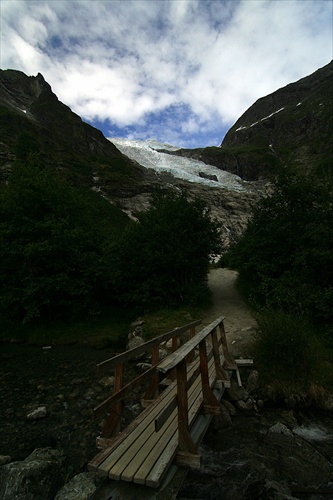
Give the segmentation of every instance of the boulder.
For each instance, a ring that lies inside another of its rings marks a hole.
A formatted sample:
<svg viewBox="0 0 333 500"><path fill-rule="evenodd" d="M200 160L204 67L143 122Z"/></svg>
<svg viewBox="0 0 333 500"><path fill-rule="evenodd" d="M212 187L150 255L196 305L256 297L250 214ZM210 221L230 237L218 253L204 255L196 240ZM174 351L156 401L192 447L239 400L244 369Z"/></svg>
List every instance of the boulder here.
<svg viewBox="0 0 333 500"><path fill-rule="evenodd" d="M200 171L199 173L199 177L210 180L218 182L218 177L214 174L210 174Z"/></svg>
<svg viewBox="0 0 333 500"><path fill-rule="evenodd" d="M28 414L27 414L26 418L29 420L35 420L43 418L47 415L47 408L44 406L42 406L37 408Z"/></svg>
<svg viewBox="0 0 333 500"><path fill-rule="evenodd" d="M230 384L231 382L231 387L226 389L226 394L229 400L232 401L247 400L249 396L249 394L247 390L243 387L238 385L237 381L235 379L231 379Z"/></svg>
<svg viewBox="0 0 333 500"><path fill-rule="evenodd" d="M89 473L82 473L75 476L66 484L60 489L55 498L55 500L89 500L97 489L99 484L102 480L102 478L99 478L96 474L87 472Z"/></svg>
<svg viewBox="0 0 333 500"><path fill-rule="evenodd" d="M11 460L11 456L7 455L0 455L0 466L2 466L9 463Z"/></svg>
<svg viewBox="0 0 333 500"><path fill-rule="evenodd" d="M25 460L11 463L5 465L0 468L0 498L3 500L52 500L61 483L61 473L63 457L60 451L48 448L34 450Z"/></svg>
<svg viewBox="0 0 333 500"><path fill-rule="evenodd" d="M128 342L126 348L128 350L130 350L138 347L144 344L145 342L143 338L139 336L133 336ZM142 353L133 358L135 360L139 360L145 357L145 353Z"/></svg>
<svg viewBox="0 0 333 500"><path fill-rule="evenodd" d="M255 392L258 390L259 386L259 372L256 370L252 370L247 380L246 389L250 394Z"/></svg>

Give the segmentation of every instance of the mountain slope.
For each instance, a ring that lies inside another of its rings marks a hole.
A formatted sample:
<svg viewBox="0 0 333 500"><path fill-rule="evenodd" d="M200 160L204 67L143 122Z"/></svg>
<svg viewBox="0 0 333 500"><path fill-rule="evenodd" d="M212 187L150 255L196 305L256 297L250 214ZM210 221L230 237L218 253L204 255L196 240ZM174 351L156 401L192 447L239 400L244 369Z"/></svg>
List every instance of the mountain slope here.
<svg viewBox="0 0 333 500"><path fill-rule="evenodd" d="M64 176L73 182L89 186L93 185L93 177L103 177L103 184L112 195L123 191L127 193L137 189L137 184L143 176L143 169L118 151L114 145L104 137L100 131L82 121L80 117L71 111L69 107L61 103L41 74L34 77L15 70L0 70L0 125L2 132L1 151L0 180L4 181L7 177L10 166L15 159L24 159L31 153L37 153L43 161L62 171Z"/></svg>
<svg viewBox="0 0 333 500"><path fill-rule="evenodd" d="M212 147L190 150L180 150L174 154L195 158L222 169L238 175L247 180L255 180L268 177L278 165L292 162L295 168L302 168L305 174L308 169L330 169L332 155L333 133L333 61L311 75L280 89L273 93L256 101L236 122L227 133L220 147Z"/></svg>

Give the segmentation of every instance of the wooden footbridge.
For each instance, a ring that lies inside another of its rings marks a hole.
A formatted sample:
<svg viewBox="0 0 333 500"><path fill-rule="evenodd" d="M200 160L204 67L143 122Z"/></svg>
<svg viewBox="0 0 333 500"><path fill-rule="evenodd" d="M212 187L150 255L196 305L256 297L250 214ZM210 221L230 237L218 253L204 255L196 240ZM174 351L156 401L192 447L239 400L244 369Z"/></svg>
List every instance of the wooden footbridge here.
<svg viewBox="0 0 333 500"><path fill-rule="evenodd" d="M198 447L206 431L213 416L220 414L220 401L226 387L230 387L230 377L235 374L240 385L239 365L250 365L252 360L234 360L228 349L222 316L196 334L196 328L202 320L190 323L158 337L101 363L97 367L100 374L114 370L115 381L112 395L94 409L94 420L106 417L101 435L97 439L97 445L101 450L88 465L88 470L110 479L144 485L158 489L170 472L178 470L175 466L200 468L200 458ZM144 394L141 400L142 412L122 430L123 400L144 384ZM138 376L125 384L124 370L128 362L151 352L151 366ZM172 352L160 362L159 358L160 346L171 340Z"/></svg>

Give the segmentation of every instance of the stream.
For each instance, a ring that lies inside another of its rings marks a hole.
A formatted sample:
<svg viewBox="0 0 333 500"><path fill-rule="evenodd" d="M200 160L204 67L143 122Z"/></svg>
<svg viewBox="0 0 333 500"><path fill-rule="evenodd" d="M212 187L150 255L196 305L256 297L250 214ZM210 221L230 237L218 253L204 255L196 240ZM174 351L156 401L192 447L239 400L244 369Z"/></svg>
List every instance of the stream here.
<svg viewBox="0 0 333 500"><path fill-rule="evenodd" d="M50 446L63 452L66 458L67 478L85 470L86 464L96 453L95 439L100 430L99 424L91 421L91 409L110 394L109 377L98 377L95 368L97 363L112 356L112 350L99 350L83 345L38 347L29 345L2 344L1 348L0 383L0 454L12 456L12 461L25 459L35 448ZM177 498L208 500L212 499L231 500L276 498L269 493L271 484L292 489L305 489L324 488L328 491L333 491L333 423L330 415L309 409L295 410L284 408L272 408L268 406L259 410L246 413L237 410L232 419L232 425L224 429L213 422L201 446L202 464L200 471L189 472ZM333 498L333 493L317 494L294 492L293 497L314 500ZM35 408L42 406L47 408L46 418L35 420L27 420L27 414ZM126 413L134 412L135 400L130 398L126 404ZM279 423L283 425L283 433L270 430Z"/></svg>

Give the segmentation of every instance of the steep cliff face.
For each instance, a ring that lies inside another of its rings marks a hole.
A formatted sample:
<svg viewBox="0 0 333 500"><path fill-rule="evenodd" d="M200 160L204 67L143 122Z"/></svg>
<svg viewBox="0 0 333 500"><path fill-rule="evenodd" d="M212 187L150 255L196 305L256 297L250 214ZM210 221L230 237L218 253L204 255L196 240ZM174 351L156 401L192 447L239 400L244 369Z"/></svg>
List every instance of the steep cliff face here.
<svg viewBox="0 0 333 500"><path fill-rule="evenodd" d="M15 159L24 159L31 153L37 153L42 160L56 168L61 169L64 175L76 182L88 185L93 184L93 177L104 177L104 183L111 192L126 191L135 189L143 174L143 169L118 151L116 147L105 138L101 132L83 121L65 105L61 103L41 74L30 77L21 72L13 70L0 70L0 124L2 132L0 173L2 181L6 179L10 166Z"/></svg>
<svg viewBox="0 0 333 500"><path fill-rule="evenodd" d="M181 150L174 153L198 159L222 169L238 175L247 180L265 179L274 171L278 165L292 162L295 168L299 167L306 173L308 169L329 169L329 158L332 154L333 132L333 61L311 75L306 77L256 101L236 122L227 133L220 147L211 147L192 150Z"/></svg>

